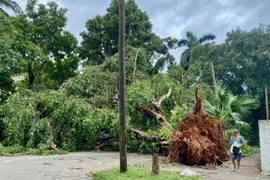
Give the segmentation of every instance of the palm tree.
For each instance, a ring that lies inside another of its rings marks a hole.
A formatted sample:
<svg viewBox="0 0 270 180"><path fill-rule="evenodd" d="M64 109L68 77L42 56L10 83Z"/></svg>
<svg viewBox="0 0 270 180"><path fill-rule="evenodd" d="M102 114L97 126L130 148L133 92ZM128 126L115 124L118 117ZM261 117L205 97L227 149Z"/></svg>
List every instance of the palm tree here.
<svg viewBox="0 0 270 180"><path fill-rule="evenodd" d="M210 41L216 39L216 36L210 33L206 34L200 38L196 37L196 36L193 32L189 31L187 31L186 35L187 39L183 39L179 40L178 44L178 48L179 47L187 46L189 48L182 53L181 60L181 64L186 71L189 67L189 62L191 58L191 52L192 48L196 46L204 43L208 41Z"/></svg>
<svg viewBox="0 0 270 180"><path fill-rule="evenodd" d="M22 13L22 10L20 6L15 1L9 0L0 0L0 6L3 6L8 8L12 10L17 14ZM7 12L0 7L0 11L4 13L5 15L9 16Z"/></svg>
<svg viewBox="0 0 270 180"><path fill-rule="evenodd" d="M246 126L249 125L244 121L245 117L249 114L251 109L257 109L259 106L259 102L257 99L253 99L246 95L240 96L236 96L229 92L227 90L224 86L218 84L216 85L215 86L215 98L213 104L206 100L202 101L206 111L207 112L211 115L213 115L219 117L219 119L223 120L224 123L227 128L231 128L234 126L239 126L237 125Z"/></svg>

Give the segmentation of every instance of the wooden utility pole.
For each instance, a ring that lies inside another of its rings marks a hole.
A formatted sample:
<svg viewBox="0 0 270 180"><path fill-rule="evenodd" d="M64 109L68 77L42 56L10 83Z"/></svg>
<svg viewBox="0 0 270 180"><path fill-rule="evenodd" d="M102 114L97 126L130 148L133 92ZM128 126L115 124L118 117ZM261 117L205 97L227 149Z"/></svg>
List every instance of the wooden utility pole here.
<svg viewBox="0 0 270 180"><path fill-rule="evenodd" d="M159 157L157 153L154 153L153 156L152 165L152 169L151 173L157 175L160 173L159 161Z"/></svg>
<svg viewBox="0 0 270 180"><path fill-rule="evenodd" d="M214 85L216 85L216 81L214 69L213 63L211 62L212 75L213 79Z"/></svg>
<svg viewBox="0 0 270 180"><path fill-rule="evenodd" d="M268 91L266 86L265 89L265 94L266 108L266 120L269 120L269 113L268 100Z"/></svg>
<svg viewBox="0 0 270 180"><path fill-rule="evenodd" d="M126 116L126 94L125 87L126 89L125 74L125 0L119 0L119 86L120 96L119 100L120 104L119 112L120 116L120 173L127 172L127 145Z"/></svg>

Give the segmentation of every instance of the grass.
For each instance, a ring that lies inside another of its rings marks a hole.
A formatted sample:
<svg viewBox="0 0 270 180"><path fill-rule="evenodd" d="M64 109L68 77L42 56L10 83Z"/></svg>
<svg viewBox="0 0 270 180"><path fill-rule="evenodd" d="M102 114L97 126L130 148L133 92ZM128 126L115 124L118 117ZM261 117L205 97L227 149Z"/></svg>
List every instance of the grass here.
<svg viewBox="0 0 270 180"><path fill-rule="evenodd" d="M179 172L161 171L162 172L158 175L152 175L151 173L151 169L144 167L138 167L130 166L129 168L128 166L128 171L125 173L120 173L119 168L115 168L107 170L102 171L92 174L93 179L96 180L165 180L163 179L170 180L200 180L200 176L181 176Z"/></svg>
<svg viewBox="0 0 270 180"><path fill-rule="evenodd" d="M45 156L49 155L62 154L67 154L68 152L63 150L57 149L56 150L42 149L35 148L35 149L30 148L26 148L18 145L12 146L3 146L1 143L0 146L0 155L13 155L17 154L32 155L40 155Z"/></svg>

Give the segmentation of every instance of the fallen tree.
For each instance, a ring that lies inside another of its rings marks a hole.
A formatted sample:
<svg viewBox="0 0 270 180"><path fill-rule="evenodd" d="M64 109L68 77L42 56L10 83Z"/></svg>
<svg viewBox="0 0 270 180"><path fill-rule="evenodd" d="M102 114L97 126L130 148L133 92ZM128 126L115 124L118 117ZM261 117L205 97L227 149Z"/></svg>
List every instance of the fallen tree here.
<svg viewBox="0 0 270 180"><path fill-rule="evenodd" d="M148 117L152 119L155 119L158 125L162 127L163 126L171 127L171 126L167 120L164 114L163 113L161 106L163 101L167 99L171 94L172 90L172 88L169 88L168 91L168 93L162 96L159 101L153 98L152 101L152 103L154 107L154 109L147 107L141 106L137 106L136 109L142 112Z"/></svg>
<svg viewBox="0 0 270 180"><path fill-rule="evenodd" d="M228 155L226 151L226 147L228 140L224 136L222 132L223 127L223 123L215 117L209 115L205 112L202 109L201 103L202 99L198 95L198 87L195 92L196 102L194 108L193 113L187 116L182 120L180 122L174 131L169 141L171 145L170 146L170 152L168 156L168 162L181 162L187 165L203 165L210 164L219 165L228 160Z"/></svg>

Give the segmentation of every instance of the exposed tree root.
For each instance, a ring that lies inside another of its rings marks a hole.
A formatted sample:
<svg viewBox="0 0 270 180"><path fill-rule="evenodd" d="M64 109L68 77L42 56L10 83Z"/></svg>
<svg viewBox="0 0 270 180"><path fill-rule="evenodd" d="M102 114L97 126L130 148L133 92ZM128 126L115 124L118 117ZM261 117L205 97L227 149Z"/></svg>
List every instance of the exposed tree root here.
<svg viewBox="0 0 270 180"><path fill-rule="evenodd" d="M202 111L201 102L201 98L197 96L198 90L197 88L195 92L196 99L196 103L194 107L193 113L187 116L182 120L180 122L171 136L170 141L171 144L170 151L168 158L168 162L178 162L180 161L185 164L190 165L222 164L222 162L228 160L228 155L226 151L226 147L228 140L223 136L222 129L223 125L222 122L215 117L209 115Z"/></svg>

